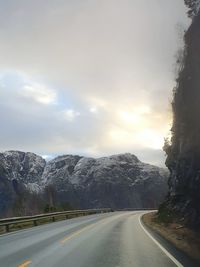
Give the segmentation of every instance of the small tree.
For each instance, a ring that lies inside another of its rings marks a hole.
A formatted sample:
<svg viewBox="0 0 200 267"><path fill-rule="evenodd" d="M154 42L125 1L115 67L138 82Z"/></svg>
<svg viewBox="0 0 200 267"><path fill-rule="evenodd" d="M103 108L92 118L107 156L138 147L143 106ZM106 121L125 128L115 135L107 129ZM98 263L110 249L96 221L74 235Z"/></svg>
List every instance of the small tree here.
<svg viewBox="0 0 200 267"><path fill-rule="evenodd" d="M167 154L165 155L169 155L171 151L171 141L169 137L166 137L164 140L163 151Z"/></svg>

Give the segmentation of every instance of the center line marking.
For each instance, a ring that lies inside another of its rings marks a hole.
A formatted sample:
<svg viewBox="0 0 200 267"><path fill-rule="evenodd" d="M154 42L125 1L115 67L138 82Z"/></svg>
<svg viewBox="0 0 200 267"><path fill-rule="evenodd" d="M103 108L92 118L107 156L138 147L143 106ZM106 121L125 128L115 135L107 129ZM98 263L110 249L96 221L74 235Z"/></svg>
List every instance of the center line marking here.
<svg viewBox="0 0 200 267"><path fill-rule="evenodd" d="M26 266L30 265L31 261L29 260L27 261L26 261L23 263L17 266L18 267L28 267Z"/></svg>
<svg viewBox="0 0 200 267"><path fill-rule="evenodd" d="M83 232L87 230L96 226L97 225L103 225L113 221L114 220L115 220L120 217L124 216L124 214L120 215L114 216L114 218L110 217L112 218L108 218L102 219L99 223L99 221L83 228L79 230L68 236L59 242L62 244L63 244L68 241L72 239L73 237L77 236Z"/></svg>
<svg viewBox="0 0 200 267"><path fill-rule="evenodd" d="M77 231L69 236L68 236L59 242L61 242L61 244L63 244L67 241L80 234L90 228L94 227L96 224L92 224L92 225L87 226L83 228L82 229Z"/></svg>

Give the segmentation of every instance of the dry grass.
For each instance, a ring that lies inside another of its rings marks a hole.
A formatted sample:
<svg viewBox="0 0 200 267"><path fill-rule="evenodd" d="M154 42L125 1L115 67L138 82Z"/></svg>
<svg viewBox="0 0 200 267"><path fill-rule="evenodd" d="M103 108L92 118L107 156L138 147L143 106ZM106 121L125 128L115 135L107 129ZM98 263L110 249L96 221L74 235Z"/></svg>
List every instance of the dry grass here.
<svg viewBox="0 0 200 267"><path fill-rule="evenodd" d="M142 219L145 224L165 238L167 240L171 242L176 247L180 250L187 254L188 256L196 261L200 264L200 233L195 232L190 229L179 223L162 223L158 221L157 217L156 212L154 212L143 215Z"/></svg>

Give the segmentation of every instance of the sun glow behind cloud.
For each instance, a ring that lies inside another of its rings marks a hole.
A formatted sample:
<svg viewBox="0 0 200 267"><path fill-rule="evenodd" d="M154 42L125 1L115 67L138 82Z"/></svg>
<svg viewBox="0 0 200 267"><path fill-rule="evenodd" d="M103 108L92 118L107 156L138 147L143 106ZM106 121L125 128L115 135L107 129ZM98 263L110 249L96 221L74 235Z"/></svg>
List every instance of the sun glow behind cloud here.
<svg viewBox="0 0 200 267"><path fill-rule="evenodd" d="M152 129L150 129L146 128L142 130L144 131L139 132L137 138L138 136L138 142L140 142L144 147L148 147L154 149L162 149L164 141L164 136L162 132L156 131Z"/></svg>
<svg viewBox="0 0 200 267"><path fill-rule="evenodd" d="M136 108L135 108L130 111L126 111L127 108L125 107L124 106L125 110L121 111L119 111L119 116L122 121L127 124L131 126L132 125L134 125L140 127L144 126L143 123L144 125L145 116L151 113L150 111L150 107L141 105Z"/></svg>
<svg viewBox="0 0 200 267"><path fill-rule="evenodd" d="M133 125L131 124L136 125L141 124L141 118L139 114L135 113L131 113L123 111L122 111L118 113L120 114L119 115L123 122L127 123L128 124Z"/></svg>
<svg viewBox="0 0 200 267"><path fill-rule="evenodd" d="M97 113L98 111L97 107L94 106L89 109L91 113Z"/></svg>
<svg viewBox="0 0 200 267"><path fill-rule="evenodd" d="M146 129L133 133L127 131L123 129L116 129L109 132L113 144L123 146L129 147L127 146L133 146L137 147L139 146L154 149L162 149L164 141L164 138L162 134L151 129Z"/></svg>

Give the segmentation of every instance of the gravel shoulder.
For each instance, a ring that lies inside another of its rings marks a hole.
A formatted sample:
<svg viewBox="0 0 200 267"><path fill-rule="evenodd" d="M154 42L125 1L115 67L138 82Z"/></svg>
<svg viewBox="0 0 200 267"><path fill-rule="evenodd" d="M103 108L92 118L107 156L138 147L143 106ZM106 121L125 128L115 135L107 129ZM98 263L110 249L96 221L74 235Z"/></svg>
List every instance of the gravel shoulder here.
<svg viewBox="0 0 200 267"><path fill-rule="evenodd" d="M152 212L144 215L143 215L142 219L143 223L149 227L163 237L168 241L172 243L176 248L185 253L192 259L194 260L200 264L200 233L195 232L190 229L179 223L163 223L158 221L157 216L157 212Z"/></svg>

